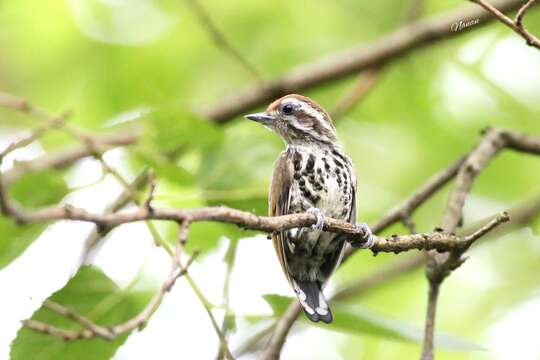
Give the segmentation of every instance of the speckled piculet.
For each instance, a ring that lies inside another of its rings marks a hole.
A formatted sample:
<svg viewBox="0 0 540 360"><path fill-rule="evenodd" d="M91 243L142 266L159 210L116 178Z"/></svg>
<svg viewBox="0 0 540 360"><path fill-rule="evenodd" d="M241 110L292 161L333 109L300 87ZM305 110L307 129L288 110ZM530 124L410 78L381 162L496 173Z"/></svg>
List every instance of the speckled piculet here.
<svg viewBox="0 0 540 360"><path fill-rule="evenodd" d="M270 104L265 112L245 116L278 133L286 144L286 149L281 154L275 165L269 196L269 216L275 216L306 212L314 214L317 218L317 223L307 228L296 228L274 234L272 238L280 262L287 279L293 288L307 316L314 322L321 320L327 323L332 322L332 315L322 291L325 284L341 260L347 236L323 231L324 216L342 220L356 224L356 179L353 163L343 151L337 141L336 132L330 117L326 111L312 100L300 95L292 94L283 97ZM363 231L364 239L350 244L359 247L372 247L373 237L366 224L357 224Z"/></svg>

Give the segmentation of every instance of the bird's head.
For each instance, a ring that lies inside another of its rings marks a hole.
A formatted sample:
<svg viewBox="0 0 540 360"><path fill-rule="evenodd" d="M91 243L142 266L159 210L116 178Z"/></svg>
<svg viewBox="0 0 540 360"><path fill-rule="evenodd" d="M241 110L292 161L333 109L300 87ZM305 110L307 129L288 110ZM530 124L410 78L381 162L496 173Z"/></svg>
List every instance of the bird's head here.
<svg viewBox="0 0 540 360"><path fill-rule="evenodd" d="M247 115L246 118L260 123L280 135L287 144L294 145L333 145L337 142L335 129L328 113L320 106L312 100L304 96L294 94L290 94L276 100L269 105L265 112Z"/></svg>

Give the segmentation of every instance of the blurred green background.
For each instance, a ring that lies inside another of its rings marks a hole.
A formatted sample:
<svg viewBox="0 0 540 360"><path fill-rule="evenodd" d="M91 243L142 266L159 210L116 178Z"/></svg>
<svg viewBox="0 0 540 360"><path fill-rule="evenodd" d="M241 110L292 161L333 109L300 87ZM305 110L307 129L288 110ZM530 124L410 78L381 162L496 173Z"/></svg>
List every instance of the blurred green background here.
<svg viewBox="0 0 540 360"><path fill-rule="evenodd" d="M72 112L70 123L92 132L124 131L137 123L144 126L141 142L122 153L123 172L131 177L147 165L155 168L159 184L155 202L161 206L190 207L223 204L265 215L266 195L273 163L284 145L274 134L239 117L223 126L215 125L191 113L192 109L205 109L256 81L236 60L217 47L187 1L165 0L81 0L51 1L7 0L0 2L0 89L26 98L53 113ZM480 130L487 126L503 127L540 136L540 53L497 21L486 27L466 29L459 36L415 51L384 67L372 91L336 124L340 140L356 164L358 176L358 217L371 224L433 174L466 152L478 141ZM368 43L404 24L411 1L288 1L205 0L202 4L233 45L268 80L298 65L361 43ZM495 329L518 308L535 301L538 320L540 249L540 238L530 226L472 248L469 261L444 282L436 327L488 350L469 352L440 349L438 359L503 359ZM481 174L465 207L465 225L507 208L540 193L540 160L527 155L504 152ZM388 321L405 322L422 329L427 291L422 269L417 270L347 301L347 305ZM335 330L344 334L333 350L337 359L408 359L418 357L419 345L369 325ZM108 344L96 339L83 345L54 343L59 340L21 330L11 353L13 359L27 359L38 348L57 352L35 359L73 359L89 349L100 349L92 359L110 358L125 339ZM71 191L64 180L65 170L29 175L11 188L14 196L26 205L35 206L56 202ZM17 228L6 218L0 218L0 265L6 268L45 228ZM188 248L212 255L223 235L234 241L253 235L227 225L196 224L193 229ZM369 252L361 252L336 273L335 282L341 285L413 254L371 256ZM439 223L448 195L448 187L413 215L419 231L430 231ZM354 76L304 93L330 110L356 80ZM1 138L36 126L36 121L3 109L0 113ZM136 312L149 294L142 292L124 303L127 308L99 318L109 324ZM77 141L60 132L50 132L38 141L45 152L65 147ZM422 17L440 13L468 3L464 1L429 1L424 1ZM57 296L76 308L84 295L72 291L80 277L79 273ZM540 34L540 11L533 8L524 21L532 33ZM99 278L113 294L115 289L98 269L86 269L84 276ZM540 350L536 345L515 359L539 359ZM175 241L175 227L159 225L167 241ZM406 233L408 229L396 225L386 233ZM523 322L523 333L539 330ZM148 115L136 116L143 108L151 110ZM309 345L308 335L300 339Z"/></svg>

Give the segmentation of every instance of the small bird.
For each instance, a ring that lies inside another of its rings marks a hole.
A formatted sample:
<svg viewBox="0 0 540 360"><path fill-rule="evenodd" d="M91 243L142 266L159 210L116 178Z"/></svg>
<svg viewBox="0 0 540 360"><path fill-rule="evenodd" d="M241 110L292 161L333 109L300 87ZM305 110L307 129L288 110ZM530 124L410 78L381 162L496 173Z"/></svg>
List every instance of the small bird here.
<svg viewBox="0 0 540 360"><path fill-rule="evenodd" d="M245 118L258 122L278 134L286 142L286 149L282 152L275 165L269 195L269 216L275 216L306 212L315 215L317 220L311 227L295 228L272 235L273 243L283 270L306 314L311 321L330 323L333 317L322 291L325 284L342 259L346 240L356 247L370 248L374 242L372 232L365 223L356 224L356 177L352 161L343 151L337 141L335 128L329 115L322 107L307 97L295 94L290 94L276 100L269 105L265 112L249 115ZM344 235L323 231L325 216L350 222L362 230L363 239L354 241Z"/></svg>

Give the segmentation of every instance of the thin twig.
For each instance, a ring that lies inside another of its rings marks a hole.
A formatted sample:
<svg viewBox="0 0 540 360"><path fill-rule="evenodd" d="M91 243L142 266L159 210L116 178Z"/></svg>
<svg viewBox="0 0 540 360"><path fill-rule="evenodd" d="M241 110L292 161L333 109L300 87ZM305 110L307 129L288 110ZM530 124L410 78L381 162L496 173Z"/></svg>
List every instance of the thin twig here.
<svg viewBox="0 0 540 360"><path fill-rule="evenodd" d="M227 360L234 360L234 358L229 350L227 342L215 318L212 313L212 306L200 290L198 286L187 273L186 279L194 291L199 300L205 309L210 319L215 332L218 336L220 343L222 352Z"/></svg>
<svg viewBox="0 0 540 360"><path fill-rule="evenodd" d="M330 112L332 119L336 122L355 107L374 87L380 78L383 66L379 64L362 72L358 77L355 83L351 89L343 95L343 97L338 100Z"/></svg>
<svg viewBox="0 0 540 360"><path fill-rule="evenodd" d="M15 150L19 148L25 147L27 146L39 138L48 130L53 127L59 126L60 119L55 119L52 121L50 121L45 124L39 126L32 130L30 134L14 142L9 145L0 153L0 157L4 157Z"/></svg>
<svg viewBox="0 0 540 360"><path fill-rule="evenodd" d="M232 274L236 260L236 256L238 241L233 239L229 239L229 243L227 251L225 255L226 267L227 265L224 281L223 290L222 292L223 304L225 308L225 312L221 326L221 332L226 341L232 326L231 322L233 321L232 314L230 307L230 285ZM222 359L224 355L222 346L220 346L216 359L218 360Z"/></svg>
<svg viewBox="0 0 540 360"><path fill-rule="evenodd" d="M36 172L49 169L59 169L64 168L74 163L79 160L93 155L91 150L84 144L71 146L64 149L49 153L32 160L15 162L13 168L7 171L4 176L7 185L19 179L26 174L32 172ZM140 132L136 129L130 129L117 134L98 135L93 138L96 146L99 152L104 152L116 147L133 145L139 140Z"/></svg>
<svg viewBox="0 0 540 360"><path fill-rule="evenodd" d="M523 24L522 24L525 13L532 7L536 0L528 0L518 11L515 18L515 23L519 28L523 28Z"/></svg>
<svg viewBox="0 0 540 360"><path fill-rule="evenodd" d="M69 111L58 116L52 116L37 106L27 100L8 93L0 92L0 106L17 111L39 120L49 126L49 128L55 128L63 131L69 134L79 137L91 138L91 135L82 130L65 122L65 119L70 116Z"/></svg>
<svg viewBox="0 0 540 360"><path fill-rule="evenodd" d="M190 5L202 26L208 33L218 48L222 49L223 51L227 53L243 67L253 78L259 82L263 81L262 77L255 67L245 58L237 48L235 48L222 31L217 26L210 16L208 12L200 2L199 0L186 0Z"/></svg>
<svg viewBox="0 0 540 360"><path fill-rule="evenodd" d="M525 14L534 4L535 6L535 0L530 0L526 3L519 9L515 20L511 19L505 15L494 6L484 0L469 0L481 6L492 14L503 23L526 40L527 45L540 49L540 40L523 27L522 21Z"/></svg>
<svg viewBox="0 0 540 360"><path fill-rule="evenodd" d="M60 315L70 319L76 322L85 328L91 331L94 336L98 336L108 340L114 339L114 335L109 328L98 325L86 317L80 314L72 309L62 305L50 300L45 300L43 304L44 307Z"/></svg>
<svg viewBox="0 0 540 360"><path fill-rule="evenodd" d="M301 307L298 301L294 301L288 308L283 315L277 322L274 332L274 334L271 338L269 343L260 358L263 360L274 360L279 359L281 350L285 342L287 336L292 326L300 313Z"/></svg>
<svg viewBox="0 0 540 360"><path fill-rule="evenodd" d="M147 197L143 203L143 207L146 208L149 212L153 211L151 202L152 204L154 194L156 187L156 178L155 173L153 170L149 170L148 177L149 175L149 191Z"/></svg>
<svg viewBox="0 0 540 360"><path fill-rule="evenodd" d="M86 329L77 331L62 329L49 324L31 319L23 321L23 325L27 328L61 338L66 341L99 337L110 340L136 329L142 329L151 316L160 305L166 293L170 291L179 277L186 274L187 270L192 263L197 253L193 254L184 267L179 262L180 255L182 251L182 246L179 241L176 248L175 254L172 259L171 269L159 292L152 298L142 311L132 318L123 323L110 327L105 328L92 322L91 320L76 312L63 306L49 302L44 305L54 311L71 319L84 326Z"/></svg>
<svg viewBox="0 0 540 360"><path fill-rule="evenodd" d="M421 360L431 360L434 358L433 347L434 333L436 314L436 310L438 298L440 287L438 283L430 282L429 283L428 302L427 306L426 315L426 320L424 328L424 333L423 344L422 349Z"/></svg>

